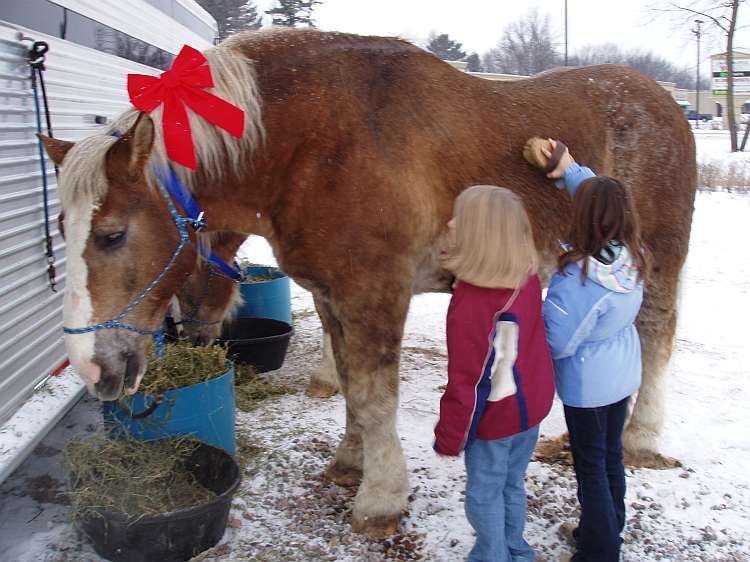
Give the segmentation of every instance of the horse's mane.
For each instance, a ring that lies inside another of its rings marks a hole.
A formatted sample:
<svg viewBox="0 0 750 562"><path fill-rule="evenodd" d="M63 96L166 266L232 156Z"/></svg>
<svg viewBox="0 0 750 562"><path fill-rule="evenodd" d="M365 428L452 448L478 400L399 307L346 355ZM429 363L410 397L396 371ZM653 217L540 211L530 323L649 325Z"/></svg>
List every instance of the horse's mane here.
<svg viewBox="0 0 750 562"><path fill-rule="evenodd" d="M242 138L237 138L197 116L187 108L198 165L198 172L212 181L220 181L227 173L239 170L246 161L248 153L262 141L264 134L261 118L260 96L258 92L253 63L228 44L223 44L203 52L210 66L215 87L207 91L243 109L245 113L245 130ZM131 128L139 114L137 109L131 108L119 116L109 128L75 143L65 158L60 190L63 207L84 200L97 202L106 194L107 186L105 167L105 156L110 147L118 140L112 133L117 130L122 134ZM149 114L154 122L155 140L148 167L151 183L154 179L152 171L154 166L163 166L168 164L162 130L162 106ZM186 186L191 190L194 186L196 172L173 163L174 168Z"/></svg>

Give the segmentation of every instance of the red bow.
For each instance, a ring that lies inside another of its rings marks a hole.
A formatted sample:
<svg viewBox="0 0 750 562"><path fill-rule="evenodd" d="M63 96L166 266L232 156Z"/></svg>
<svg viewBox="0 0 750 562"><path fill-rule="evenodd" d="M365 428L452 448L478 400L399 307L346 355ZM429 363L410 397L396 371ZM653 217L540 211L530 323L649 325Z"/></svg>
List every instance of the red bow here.
<svg viewBox="0 0 750 562"><path fill-rule="evenodd" d="M188 168L195 170L197 166L191 130L185 106L211 123L225 130L235 137L241 137L244 130L244 112L239 108L203 90L214 86L209 65L204 55L191 47L185 45L175 59L170 69L164 72L158 77L136 74L128 74L127 86L131 102L136 108L149 113L163 103L164 107L162 122L164 140L168 157L172 160Z"/></svg>

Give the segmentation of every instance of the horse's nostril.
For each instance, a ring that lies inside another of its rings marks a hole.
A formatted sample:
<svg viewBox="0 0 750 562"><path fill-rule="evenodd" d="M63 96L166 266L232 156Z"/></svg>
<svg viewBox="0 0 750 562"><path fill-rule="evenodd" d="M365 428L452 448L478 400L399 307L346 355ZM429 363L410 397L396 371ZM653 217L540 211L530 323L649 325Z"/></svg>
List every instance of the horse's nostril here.
<svg viewBox="0 0 750 562"><path fill-rule="evenodd" d="M117 377L111 376L103 376L96 384L94 388L98 399L102 401L111 401L119 399L122 389L122 380Z"/></svg>
<svg viewBox="0 0 750 562"><path fill-rule="evenodd" d="M126 361L126 366L124 380L124 384L125 388L133 388L137 382L137 378L139 370L140 364L136 356L132 355L128 355Z"/></svg>

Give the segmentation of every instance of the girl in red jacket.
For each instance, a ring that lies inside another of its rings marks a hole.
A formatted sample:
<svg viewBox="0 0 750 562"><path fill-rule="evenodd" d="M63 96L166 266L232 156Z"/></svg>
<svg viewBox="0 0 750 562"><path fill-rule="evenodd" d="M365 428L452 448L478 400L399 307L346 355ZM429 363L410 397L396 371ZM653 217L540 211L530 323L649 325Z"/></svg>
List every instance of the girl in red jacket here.
<svg viewBox="0 0 750 562"><path fill-rule="evenodd" d="M510 190L493 186L474 186L463 192L456 200L453 219L449 222L448 248L443 256L444 266L457 277L447 317L448 383L440 404L440 418L435 430L435 451L441 455L457 456L464 449L467 475L465 507L468 520L476 532L476 542L469 555L469 562L534 561L534 551L523 538L526 510L524 476L539 434L539 424L549 412L554 394L553 371L542 315L541 285L536 270L538 261L529 221L520 199Z"/></svg>

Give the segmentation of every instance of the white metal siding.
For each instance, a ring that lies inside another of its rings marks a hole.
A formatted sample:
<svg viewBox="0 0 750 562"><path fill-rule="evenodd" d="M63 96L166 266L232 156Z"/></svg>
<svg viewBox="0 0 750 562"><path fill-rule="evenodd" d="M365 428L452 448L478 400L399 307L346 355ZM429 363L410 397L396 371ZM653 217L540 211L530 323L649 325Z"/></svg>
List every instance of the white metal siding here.
<svg viewBox="0 0 750 562"><path fill-rule="evenodd" d="M50 49L47 58L45 77L49 96L53 130L56 137L74 141L90 134L100 126L94 123L95 114L113 118L129 106L126 89L126 75L130 72L156 75L159 71L140 64L0 21L0 424L28 397L35 385L66 359L62 341L61 308L66 269L64 245L57 228L59 201L53 166L47 159L50 207L57 271L58 293L51 293L47 284L40 163L36 141L35 111L26 58L28 43L19 43L17 35L19 28L27 37L48 42ZM195 47L205 49L210 43L203 41Z"/></svg>
<svg viewBox="0 0 750 562"><path fill-rule="evenodd" d="M217 24L206 12L192 2L179 2L186 8L206 25L206 30L211 29L213 33L210 37L207 32L200 34L186 28L163 12L141 0L127 0L127 9L124 9L123 0L54 0L55 3L99 22L176 55L183 44L188 44L197 49L201 50L207 47L216 35Z"/></svg>

